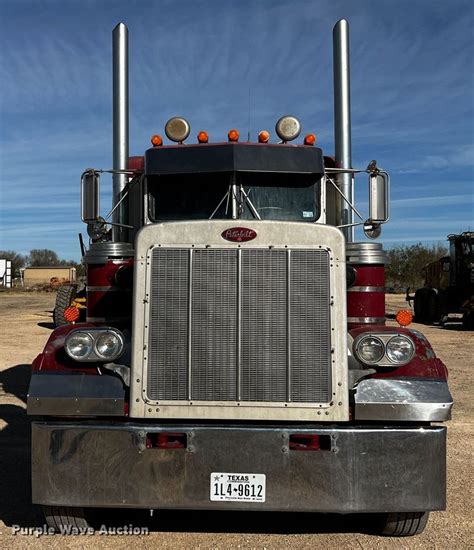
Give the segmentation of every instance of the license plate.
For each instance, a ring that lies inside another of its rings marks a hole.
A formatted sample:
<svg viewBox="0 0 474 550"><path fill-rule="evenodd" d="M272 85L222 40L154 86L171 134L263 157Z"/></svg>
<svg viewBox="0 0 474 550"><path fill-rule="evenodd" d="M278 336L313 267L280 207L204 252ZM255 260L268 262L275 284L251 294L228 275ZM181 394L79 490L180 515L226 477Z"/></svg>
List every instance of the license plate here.
<svg viewBox="0 0 474 550"><path fill-rule="evenodd" d="M265 502L265 492L266 478L265 474L227 473L215 472L210 475L210 501L217 501L252 502Z"/></svg>

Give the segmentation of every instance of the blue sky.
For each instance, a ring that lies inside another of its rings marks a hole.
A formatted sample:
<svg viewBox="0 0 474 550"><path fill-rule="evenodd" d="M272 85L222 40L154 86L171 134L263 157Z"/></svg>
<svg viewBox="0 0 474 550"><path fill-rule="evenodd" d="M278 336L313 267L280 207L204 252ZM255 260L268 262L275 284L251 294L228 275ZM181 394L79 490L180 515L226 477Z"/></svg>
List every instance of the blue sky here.
<svg viewBox="0 0 474 550"><path fill-rule="evenodd" d="M385 245L445 242L446 234L474 228L473 194L474 156L474 2L470 0L335 0L133 1L1 0L0 9L0 249L12 249L25 254L32 248L52 248L63 258L79 259L78 232L86 232L79 215L79 178L85 167L110 168L112 163L111 126L111 30L120 20L128 24L130 43L130 154L140 155L148 147L151 134L162 133L167 118L181 114L191 122L193 139L200 129L206 129L214 141L225 140L228 129L237 127L245 137L249 129L253 139L262 128L274 132L275 121L283 114L294 114L301 120L304 132L314 131L325 154L333 154L332 49L332 27L339 18L348 18L351 30L353 166L365 167L372 158L392 174L392 221L384 227L382 241ZM110 204L110 179L103 178L102 208L105 214ZM363 209L366 180L358 182Z"/></svg>

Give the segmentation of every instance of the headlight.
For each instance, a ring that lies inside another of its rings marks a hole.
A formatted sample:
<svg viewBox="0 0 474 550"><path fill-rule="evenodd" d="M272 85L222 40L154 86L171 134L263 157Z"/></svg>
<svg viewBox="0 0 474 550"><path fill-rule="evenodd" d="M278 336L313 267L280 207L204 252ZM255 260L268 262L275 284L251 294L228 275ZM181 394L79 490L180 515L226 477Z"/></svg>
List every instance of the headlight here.
<svg viewBox="0 0 474 550"><path fill-rule="evenodd" d="M88 333L77 331L69 334L66 340L65 347L66 351L71 358L78 360L83 360L87 358L93 350L93 341L91 337Z"/></svg>
<svg viewBox="0 0 474 550"><path fill-rule="evenodd" d="M65 341L65 350L70 357L77 361L87 362L112 361L119 357L123 353L124 347L124 339L122 334L119 330L110 328L93 328L74 330L69 333Z"/></svg>
<svg viewBox="0 0 474 550"><path fill-rule="evenodd" d="M395 336L389 340L386 346L386 354L390 361L397 364L401 364L409 362L413 356L415 351L414 346L412 340L404 336Z"/></svg>
<svg viewBox="0 0 474 550"><path fill-rule="evenodd" d="M117 332L108 331L100 334L97 339L95 345L95 350L98 356L103 359L110 360L114 359L120 355L123 349L123 340Z"/></svg>
<svg viewBox="0 0 474 550"><path fill-rule="evenodd" d="M385 347L383 342L378 338L370 335L364 337L360 339L356 346L355 352L358 358L363 362L369 364L374 364L379 362L383 357L385 353Z"/></svg>

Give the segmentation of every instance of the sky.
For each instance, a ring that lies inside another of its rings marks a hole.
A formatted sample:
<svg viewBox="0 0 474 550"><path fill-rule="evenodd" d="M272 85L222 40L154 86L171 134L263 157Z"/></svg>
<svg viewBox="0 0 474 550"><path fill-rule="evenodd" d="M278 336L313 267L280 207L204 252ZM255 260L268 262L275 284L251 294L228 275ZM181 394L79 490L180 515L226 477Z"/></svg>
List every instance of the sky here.
<svg viewBox="0 0 474 550"><path fill-rule="evenodd" d="M61 258L79 260L78 232L87 232L80 219L79 196L80 174L88 167L108 169L112 167L112 28L121 21L129 27L130 83L130 155L141 155L149 146L152 134L162 134L167 119L180 114L190 120L192 140L200 130L207 130L211 141L225 141L228 129L236 128L254 141L262 128L270 131L275 142L274 126L279 117L289 113L300 119L304 133L313 132L325 154L333 156L332 29L337 20L345 17L350 24L353 167L364 168L373 159L391 175L391 221L383 227L381 241L385 247L421 242L428 245L446 241L446 235L474 229L474 2L470 0L287 0L93 0L0 0L0 250L14 250L25 255L33 248L53 248ZM360 209L367 210L367 180L363 175L355 180ZM103 215L110 210L111 180L103 176L101 201ZM356 240L364 240L358 230Z"/></svg>

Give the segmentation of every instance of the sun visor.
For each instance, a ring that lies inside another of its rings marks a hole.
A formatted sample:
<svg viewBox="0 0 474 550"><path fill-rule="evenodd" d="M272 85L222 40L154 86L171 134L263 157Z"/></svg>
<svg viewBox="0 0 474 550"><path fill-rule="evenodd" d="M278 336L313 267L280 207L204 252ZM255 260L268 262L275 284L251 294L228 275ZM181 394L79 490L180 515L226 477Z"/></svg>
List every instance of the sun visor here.
<svg viewBox="0 0 474 550"><path fill-rule="evenodd" d="M279 144L271 144L221 143L223 144L206 144L159 147L148 149L145 154L145 174L152 175L187 174L191 173L242 172L287 173L312 174L322 176L324 172L322 152L320 148Z"/></svg>

